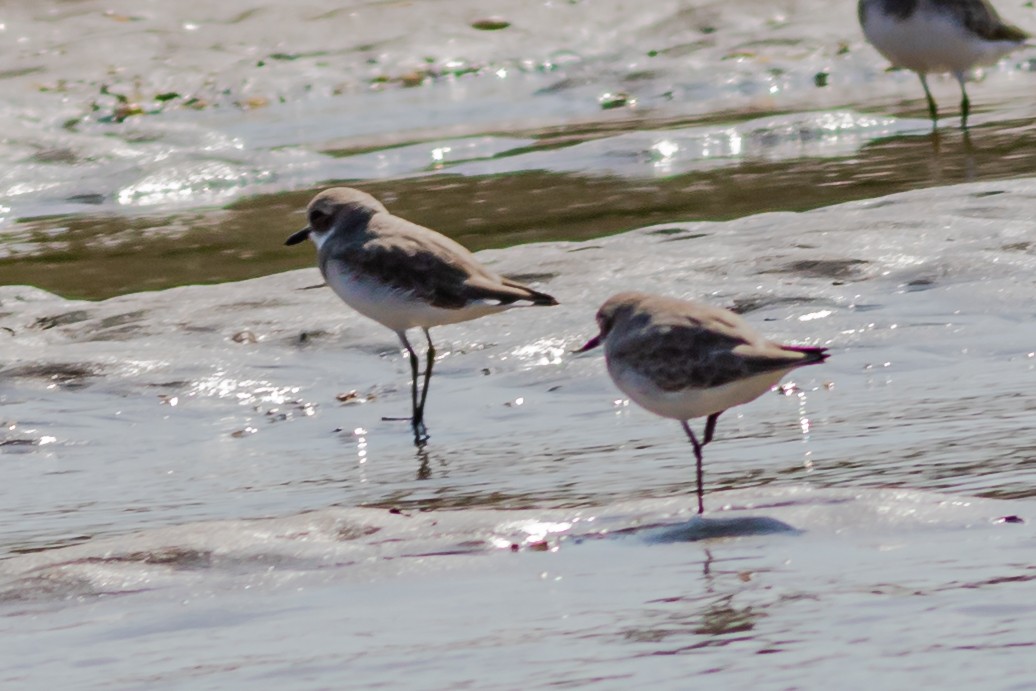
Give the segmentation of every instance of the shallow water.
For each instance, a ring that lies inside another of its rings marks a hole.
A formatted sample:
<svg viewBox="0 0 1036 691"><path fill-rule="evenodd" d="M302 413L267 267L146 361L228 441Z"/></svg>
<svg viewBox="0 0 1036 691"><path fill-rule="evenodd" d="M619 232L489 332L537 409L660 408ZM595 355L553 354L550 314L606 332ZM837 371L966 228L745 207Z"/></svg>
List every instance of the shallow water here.
<svg viewBox="0 0 1036 691"><path fill-rule="evenodd" d="M470 543L445 556L411 553L348 534L356 526L405 524L407 534L435 532L424 517L368 516L358 511L330 511L266 525L209 526L208 534L221 551L208 558L191 555L154 567L144 589L121 597L92 597L58 608L34 601L14 604L8 619L24 632L13 642L7 684L23 679L79 686L99 670L114 687L243 688L280 683L296 687L525 688L542 686L623 688L648 683L679 689L691 681L740 687L811 688L837 682L847 688L865 688L877 678L893 686L925 681L1007 688L1032 674L1024 650L1031 635L1026 533L1010 525L989 525L986 517L1000 507L903 493L873 493L873 506L849 495L835 495L815 506L766 509L794 522L818 521L808 536L747 537L704 545L686 543L652 544L643 534L611 540L568 540L549 550L474 556ZM64 573L105 571L107 584L133 582L136 569L112 555L105 564L65 564ZM518 511L495 531L507 540L529 522L552 517L542 510L532 519ZM673 508L673 501L624 505L630 515ZM449 533L466 532L452 514L438 517ZM971 558L947 564L944 555L962 551ZM383 557L370 567L361 560L372 551ZM197 527L189 531L192 544L205 542ZM847 526L870 523L863 536ZM890 520L889 503L905 509ZM186 536L167 533L164 537L181 544ZM494 519L471 511L468 521ZM995 675L976 661L996 663ZM777 501L802 499L777 495Z"/></svg>
<svg viewBox="0 0 1036 691"><path fill-rule="evenodd" d="M416 453L405 424L381 420L406 411L406 367L387 331L341 309L309 269L233 284L130 295L98 303L72 302L18 287L0 293L10 354L1 403L6 424L0 591L8 630L31 634L4 657L5 683L68 683L88 668L116 687L195 685L226 688L283 680L302 687L385 684L429 688L652 683L678 688L690 674L714 674L718 684L814 687L838 678L848 656L862 671L847 686L925 681L1023 688L1030 675L1028 657L1010 653L1033 637L1024 604L1029 599L1034 437L1027 398L1036 374L1030 301L1034 262L1028 236L1036 180L932 190L794 214L768 214L723 223L671 224L586 243L549 243L484 253L484 261L566 298L559 308L525 309L435 331L441 353L429 403L432 444ZM566 354L589 334L600 294L630 286L696 295L737 307L775 338L828 345L835 356L759 401L725 415L706 457L707 522L692 518L692 454L677 425L631 407L615 394L598 357ZM997 661L995 681L982 665Z"/></svg>
<svg viewBox="0 0 1036 691"><path fill-rule="evenodd" d="M851 10L803 0L761 14L746 3L653 3L632 17L623 2L528 5L518 17L509 3L361 3L283 7L201 4L102 6L90 1L9 8L0 22L21 48L2 80L8 87L0 243L0 588L0 684L5 688L429 688L642 687L793 688L1030 687L1035 433L1032 206L1032 144L1029 56L1023 50L970 88L979 110L969 139L953 129L953 84L934 85L947 117L940 135L931 136L913 75L884 72L879 56L862 44ZM409 371L390 332L346 310L320 283L310 248L281 247L314 187L328 180L358 180L399 214L454 234L495 268L561 297L560 307L525 309L433 331L440 353L429 401L430 446L416 452L405 423L382 420L407 412ZM706 518L693 517L693 458L679 426L628 405L608 380L599 354L570 355L593 331L592 313L607 294L631 287L732 305L774 339L829 346L834 356L748 406L726 413L706 454ZM101 86L144 103L116 122L117 97L99 98ZM601 109L600 96L622 90L638 105ZM1032 29L1026 10L1003 6L1003 14ZM422 32L430 12L444 29Z"/></svg>

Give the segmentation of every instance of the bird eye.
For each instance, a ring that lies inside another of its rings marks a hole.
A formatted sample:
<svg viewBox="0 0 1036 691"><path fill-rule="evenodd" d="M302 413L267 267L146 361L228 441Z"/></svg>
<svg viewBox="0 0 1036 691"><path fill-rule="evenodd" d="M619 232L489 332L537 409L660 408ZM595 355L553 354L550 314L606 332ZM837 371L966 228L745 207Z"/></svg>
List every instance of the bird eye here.
<svg viewBox="0 0 1036 691"><path fill-rule="evenodd" d="M327 218L327 214L323 211L319 209L312 209L309 214L309 222L311 227L315 227L321 224Z"/></svg>

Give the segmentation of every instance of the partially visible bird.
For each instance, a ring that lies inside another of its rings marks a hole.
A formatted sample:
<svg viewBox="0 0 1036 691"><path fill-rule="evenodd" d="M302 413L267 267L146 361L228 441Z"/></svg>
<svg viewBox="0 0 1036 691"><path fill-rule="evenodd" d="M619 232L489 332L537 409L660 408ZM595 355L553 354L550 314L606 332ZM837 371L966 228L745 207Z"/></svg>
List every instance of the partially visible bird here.
<svg viewBox="0 0 1036 691"><path fill-rule="evenodd" d="M970 107L965 85L966 72L977 66L992 64L1008 53L1021 47L1029 36L1027 32L1003 21L988 0L858 0L858 15L865 37L893 66L906 68L918 74L925 92L930 116L934 124L938 120L937 107L927 82L928 73L951 72L959 83L961 90L961 127L966 130Z"/></svg>
<svg viewBox="0 0 1036 691"><path fill-rule="evenodd" d="M712 440L718 418L726 409L752 401L776 385L786 373L799 367L823 362L828 356L826 348L780 345L764 339L740 316L728 310L699 303L639 292L623 292L610 297L595 315L600 332L576 352L584 352L603 344L608 372L618 388L640 406L658 415L680 421L692 445L696 460L698 514L704 513L702 448ZM703 439L700 443L688 423L688 419L707 416Z"/></svg>
<svg viewBox="0 0 1036 691"><path fill-rule="evenodd" d="M468 249L441 234L393 215L374 197L354 188L330 188L317 194L307 206L308 225L290 236L284 244L293 245L309 238L317 247L319 268L329 286L349 307L395 331L410 358L412 377L412 424L416 444L423 445L428 439L423 413L436 353L428 331L431 327L470 320L521 305L557 305L556 298L496 274L479 263ZM422 328L428 344L423 384L418 393L419 366L417 354L406 336L407 329Z"/></svg>

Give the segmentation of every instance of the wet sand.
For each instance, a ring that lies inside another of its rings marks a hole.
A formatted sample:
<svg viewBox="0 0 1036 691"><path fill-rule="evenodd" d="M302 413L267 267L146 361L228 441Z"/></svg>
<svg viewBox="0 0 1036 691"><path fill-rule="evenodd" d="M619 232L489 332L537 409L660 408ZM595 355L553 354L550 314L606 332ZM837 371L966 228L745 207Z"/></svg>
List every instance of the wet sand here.
<svg viewBox="0 0 1036 691"><path fill-rule="evenodd" d="M1034 446L1025 398L1036 372L1029 301L1034 258L1026 239L1035 180L922 191L797 214L769 214L720 223L669 224L586 243L550 243L484 252L483 261L561 296L558 308L521 310L436 331L442 352L429 403L430 446L416 453L404 424L382 421L407 406L406 366L388 331L343 309L310 268L244 282L129 295L97 303L68 301L27 287L0 290L8 365L2 397L7 468L0 579L7 624L33 646L16 646L3 664L5 683L69 683L79 666L103 658L104 683L128 688L144 682L174 686L188 679L230 689L277 677L299 685L350 682L444 689L494 675L493 688L514 688L551 682L678 685L686 673L710 670L726 683L822 684L851 656L873 678L904 684L923 666L926 678L983 680L983 673L958 661L960 651L1008 648L1032 633L1023 606L1034 487L1026 464ZM706 458L707 521L693 518L693 461L679 427L625 404L608 381L600 358L567 354L593 330L591 315L602 294L634 286L735 306L775 339L829 346L834 357L768 396L724 417ZM1024 680L1026 665L1017 656L998 662L1001 680ZM197 647L199 626L225 642ZM937 633L953 624L966 631L949 641ZM891 660L884 655L891 640L903 654Z"/></svg>

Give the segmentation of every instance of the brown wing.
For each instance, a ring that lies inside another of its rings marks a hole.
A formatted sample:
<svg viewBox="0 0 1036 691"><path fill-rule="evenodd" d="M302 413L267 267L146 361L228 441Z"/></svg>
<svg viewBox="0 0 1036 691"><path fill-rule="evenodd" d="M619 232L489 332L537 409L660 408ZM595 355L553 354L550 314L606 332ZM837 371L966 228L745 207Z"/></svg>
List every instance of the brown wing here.
<svg viewBox="0 0 1036 691"><path fill-rule="evenodd" d="M402 242L387 244L373 240L347 253L338 255L335 259L353 273L364 276L437 307L452 309L464 307L470 300L464 293L464 282L466 275L464 269L440 254L419 251L413 244Z"/></svg>
<svg viewBox="0 0 1036 691"><path fill-rule="evenodd" d="M964 23L966 27L986 40L993 41L1005 41L1020 42L1024 41L1029 37L1028 33L1017 27L1003 22L994 7L986 0L979 2L959 2L959 8L963 15Z"/></svg>
<svg viewBox="0 0 1036 691"><path fill-rule="evenodd" d="M557 304L553 298L506 279L502 279L483 267L466 248L433 231L393 217L393 223L386 231L356 242L344 243L321 250L321 268L326 272L332 259L354 273L364 275L434 306L449 309L459 309L475 301L490 300L505 305L524 300L539 304Z"/></svg>
<svg viewBox="0 0 1036 691"><path fill-rule="evenodd" d="M487 279L480 277L472 277L467 283L468 290L473 299L495 299L500 300L502 304L509 304L519 300L527 300L536 305L543 305L548 306L557 305L558 301L552 296L535 290L518 282L504 277Z"/></svg>
<svg viewBox="0 0 1036 691"><path fill-rule="evenodd" d="M768 343L762 348L748 343L744 340L697 326L665 325L623 340L614 353L614 357L624 357L626 363L641 374L650 378L664 390L674 391L689 388L712 388L743 378L809 363L799 351L785 351L779 347Z"/></svg>

